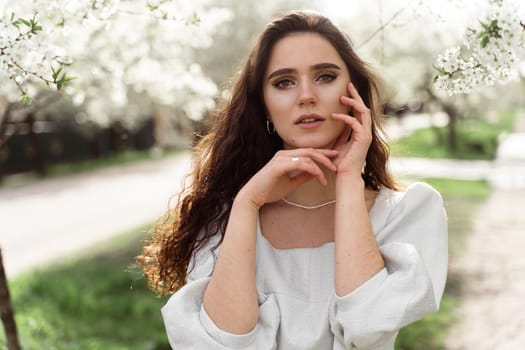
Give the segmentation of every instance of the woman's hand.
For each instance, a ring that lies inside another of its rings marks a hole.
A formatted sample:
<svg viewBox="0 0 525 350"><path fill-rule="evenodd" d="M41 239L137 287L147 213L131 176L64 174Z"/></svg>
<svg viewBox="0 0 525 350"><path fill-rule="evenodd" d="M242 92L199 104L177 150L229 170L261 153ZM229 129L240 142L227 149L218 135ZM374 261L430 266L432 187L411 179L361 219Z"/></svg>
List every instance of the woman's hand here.
<svg viewBox="0 0 525 350"><path fill-rule="evenodd" d="M341 96L341 103L349 107L352 112L352 116L345 114L333 113L332 118L343 121L346 125L344 130L336 142L334 149L338 151L338 154L334 161L338 174L354 174L360 176L365 163L368 150L372 140L371 125L372 123L370 110L364 103L353 83L348 83L348 91L351 97Z"/></svg>
<svg viewBox="0 0 525 350"><path fill-rule="evenodd" d="M293 150L284 150L278 151L270 161L260 170L256 173L240 191L238 196L248 200L258 208L265 204L277 201L281 199L305 182L315 177L323 185L327 185L327 180L320 166L322 166L331 171L336 172L336 167L330 158L334 158L338 152L337 150L317 149L295 149Z"/></svg>

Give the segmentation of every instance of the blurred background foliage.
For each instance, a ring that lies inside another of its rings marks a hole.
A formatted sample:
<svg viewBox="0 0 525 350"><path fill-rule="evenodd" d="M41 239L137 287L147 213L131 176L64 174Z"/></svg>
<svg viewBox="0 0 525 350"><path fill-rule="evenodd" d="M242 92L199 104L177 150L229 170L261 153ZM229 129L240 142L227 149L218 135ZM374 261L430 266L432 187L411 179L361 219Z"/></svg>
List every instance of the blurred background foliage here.
<svg viewBox="0 0 525 350"><path fill-rule="evenodd" d="M154 156L175 148L186 148L192 143L195 131L202 130L212 96L217 101L227 93L231 77L235 74L263 25L276 14L289 10L305 8L321 11L330 8L334 22L349 34L357 50L384 79L386 96L384 113L391 122L401 122L405 115L443 113L448 123L440 128L432 125L416 134L410 139L393 147L394 155L444 157L476 159L492 159L497 140L497 134L508 129L512 115L523 109L524 79L522 75L508 85L483 88L469 94L450 96L433 88L434 64L438 53L461 39L463 25L452 24L455 14L447 14L449 21L429 21L429 17L407 9L393 21L395 10L405 5L398 1L390 3L380 0L364 5L355 4L354 8L341 2L295 0L284 3L276 1L242 3L231 0L209 0L205 14L218 12L213 29L203 44L185 45L185 41L172 44L180 46L181 62L191 68L188 77L175 76L172 80L185 80L184 85L165 92L181 96L174 98L152 96L157 90L147 91L143 85L154 86L156 78L161 85L167 82L154 71L147 81L124 83L119 99L127 102L122 107L115 103L112 88L88 79L85 83L97 83L88 89L97 92L87 96L71 88L73 94L61 94L47 90L40 90L34 103L28 106L0 95L0 180L7 175L32 171L44 176L49 172L49 167L64 162L75 162L114 156L129 150L142 152L155 149ZM143 39L151 42L150 55L158 44L150 30ZM169 57L152 56L159 64L170 65ZM93 38L99 45L103 38L98 32ZM98 69L99 61L92 61L93 69ZM185 81L193 75L196 82ZM131 62L122 69L132 69ZM76 64L82 67L87 63L82 61ZM196 115L192 110L205 111ZM201 99L202 105L196 106Z"/></svg>

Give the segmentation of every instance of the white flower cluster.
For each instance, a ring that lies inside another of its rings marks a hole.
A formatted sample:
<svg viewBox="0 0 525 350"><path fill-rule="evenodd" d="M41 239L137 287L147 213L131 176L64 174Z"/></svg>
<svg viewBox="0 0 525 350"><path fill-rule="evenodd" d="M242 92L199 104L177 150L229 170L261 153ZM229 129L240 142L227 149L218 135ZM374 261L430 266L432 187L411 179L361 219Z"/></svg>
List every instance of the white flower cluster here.
<svg viewBox="0 0 525 350"><path fill-rule="evenodd" d="M50 80L45 68L50 66L50 58L45 55L38 27L34 28L32 32L29 26L6 14L0 18L0 81L10 81L10 84L3 83L2 85L10 85L9 95L17 94L21 93L27 96L27 91L24 87L28 78L35 77L45 81Z"/></svg>
<svg viewBox="0 0 525 350"><path fill-rule="evenodd" d="M11 99L21 96L28 102L43 83L62 90L71 95L75 103L84 106L91 120L103 125L123 115L130 120L134 118L133 113L128 110L135 101L127 101L130 91L144 99L145 103L173 104L179 106L189 117L198 118L213 104L216 86L194 63L193 48L209 46L217 26L231 18L230 11L209 7L210 0L194 0L190 2L171 0L77 0L9 0L0 2L0 93ZM23 23L16 26L12 22L20 18L24 20L34 19L38 27L36 33L26 34L29 27Z"/></svg>
<svg viewBox="0 0 525 350"><path fill-rule="evenodd" d="M103 22L108 20L118 9L119 0L72 1L58 0L37 0L33 1L5 1L0 3L0 81L10 80L12 84L3 84L2 92L12 99L17 95L21 95L24 102L29 102L35 93L38 84L44 83L58 89L62 88L68 80L65 70L68 65L72 63L72 59L68 49L68 42L64 41L64 37L71 29L71 23L91 28L100 26Z"/></svg>
<svg viewBox="0 0 525 350"><path fill-rule="evenodd" d="M478 21L477 25L469 28L466 33L463 45L446 50L443 54L439 55L435 65L437 72L434 82L436 87L449 93L449 95L471 92L475 88L481 86L490 86L497 82L504 83L515 77L517 67L525 58L525 16L518 3L510 0L490 1L487 13Z"/></svg>

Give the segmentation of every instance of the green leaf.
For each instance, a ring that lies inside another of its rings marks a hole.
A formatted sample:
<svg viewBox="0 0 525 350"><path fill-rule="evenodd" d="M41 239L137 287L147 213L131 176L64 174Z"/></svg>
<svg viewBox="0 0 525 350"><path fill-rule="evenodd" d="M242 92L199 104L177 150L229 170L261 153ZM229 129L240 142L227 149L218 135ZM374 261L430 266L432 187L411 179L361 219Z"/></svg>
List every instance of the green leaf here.
<svg viewBox="0 0 525 350"><path fill-rule="evenodd" d="M150 11L156 11L154 10L158 9L159 5L154 5L149 2L148 3L147 1L146 6Z"/></svg>
<svg viewBox="0 0 525 350"><path fill-rule="evenodd" d="M489 30L489 26L480 20L478 20L478 21L485 31Z"/></svg>
<svg viewBox="0 0 525 350"><path fill-rule="evenodd" d="M28 105L32 103L33 101L33 99L29 96L26 94L22 94L24 95L20 96L20 100L23 104Z"/></svg>
<svg viewBox="0 0 525 350"><path fill-rule="evenodd" d="M57 90L59 91L68 85L68 81L69 82L73 80L77 78L73 77L69 77L64 73L63 73L59 80L56 82Z"/></svg>
<svg viewBox="0 0 525 350"><path fill-rule="evenodd" d="M28 21L21 18L19 18L18 21L23 24L30 28L31 28L31 23Z"/></svg>
<svg viewBox="0 0 525 350"><path fill-rule="evenodd" d="M191 22L192 25L196 25L200 24L201 20L201 18L195 13L194 12Z"/></svg>
<svg viewBox="0 0 525 350"><path fill-rule="evenodd" d="M35 16L29 21L30 27L30 32L34 34L38 34L36 33L40 30L42 30L42 26L41 26L37 23L35 19L36 15L35 13Z"/></svg>
<svg viewBox="0 0 525 350"><path fill-rule="evenodd" d="M37 34L37 32L42 30L42 26L38 25L37 23L33 23L31 29L31 33L36 34Z"/></svg>
<svg viewBox="0 0 525 350"><path fill-rule="evenodd" d="M481 46L482 48L486 48L490 40L488 35L487 35L483 37L481 41Z"/></svg>
<svg viewBox="0 0 525 350"><path fill-rule="evenodd" d="M53 66L52 69L52 76L54 81L56 82L58 78L58 77L61 72L63 68L64 67L60 67L58 70L54 70Z"/></svg>

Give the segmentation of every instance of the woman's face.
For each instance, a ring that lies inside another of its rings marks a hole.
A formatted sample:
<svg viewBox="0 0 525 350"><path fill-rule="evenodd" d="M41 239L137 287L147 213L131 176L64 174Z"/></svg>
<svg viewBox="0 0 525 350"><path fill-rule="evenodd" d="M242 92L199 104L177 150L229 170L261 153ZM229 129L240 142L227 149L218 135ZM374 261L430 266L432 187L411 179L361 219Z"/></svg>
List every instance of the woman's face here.
<svg viewBox="0 0 525 350"><path fill-rule="evenodd" d="M285 149L300 148L332 148L337 138L342 132L345 126L341 121L331 119L331 113L347 113L349 108L341 103L339 98L343 95L348 96L347 85L350 80L349 73L344 62L330 42L317 33L292 33L278 41L273 48L263 83L263 95L268 117L273 123L277 132L283 141Z"/></svg>

